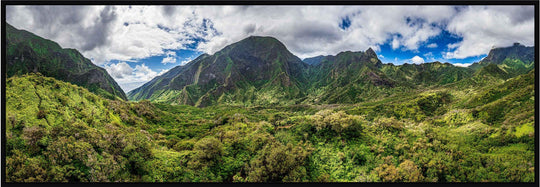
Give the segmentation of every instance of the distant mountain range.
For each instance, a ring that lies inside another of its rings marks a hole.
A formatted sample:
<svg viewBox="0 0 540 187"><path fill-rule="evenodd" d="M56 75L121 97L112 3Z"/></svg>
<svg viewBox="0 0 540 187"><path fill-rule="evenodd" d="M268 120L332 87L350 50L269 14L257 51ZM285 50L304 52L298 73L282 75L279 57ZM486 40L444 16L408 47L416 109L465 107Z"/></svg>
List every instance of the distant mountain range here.
<svg viewBox="0 0 540 187"><path fill-rule="evenodd" d="M106 70L93 64L90 60L84 57L81 53L74 49L63 49L55 42L45 39L34 34L23 30L19 30L6 23L6 69L7 77L24 74L32 72L36 73L38 72L46 76L55 78L63 81L72 83L86 88L90 91L110 99L118 99L127 100L126 95L113 78L108 74Z"/></svg>
<svg viewBox="0 0 540 187"><path fill-rule="evenodd" d="M131 91L126 95L105 69L97 66L74 49L62 49L57 43L42 38L26 31L17 29L6 23L7 49L7 77L34 72L85 87L92 92L110 99L148 100L156 102L191 105L201 107L219 104L241 105L245 106L264 105L315 104L355 103L389 96L398 93L446 85L459 85L463 86L479 84L485 79L504 80L526 73L534 69L534 47L527 47L516 43L509 47L492 49L486 58L468 67L459 67L448 63L434 62L419 64L405 64L401 65L383 64L372 49L355 52L347 51L334 55L313 57L302 60L294 55L277 39L270 37L251 36L228 46L212 55L204 54L183 66L175 67L138 88Z"/></svg>
<svg viewBox="0 0 540 187"><path fill-rule="evenodd" d="M403 92L435 86L439 86L462 81L471 84L476 82L468 80L487 75L493 78L506 79L528 72L534 68L534 47L528 47L518 44L505 48L496 48L490 51L489 55L480 62L474 64L470 67L459 67L448 63L434 62L419 64L406 64L400 65L384 64L377 58L377 54L370 48L363 52L342 52L334 56L319 56L311 58L307 58L302 61L287 50L285 46L275 38L252 36L230 45L212 55L205 54L183 66L178 66L138 88L128 93L128 98L135 101L146 99L153 101L175 104L184 104L202 107L216 104L253 105L312 104L353 103L388 96L398 92Z"/></svg>

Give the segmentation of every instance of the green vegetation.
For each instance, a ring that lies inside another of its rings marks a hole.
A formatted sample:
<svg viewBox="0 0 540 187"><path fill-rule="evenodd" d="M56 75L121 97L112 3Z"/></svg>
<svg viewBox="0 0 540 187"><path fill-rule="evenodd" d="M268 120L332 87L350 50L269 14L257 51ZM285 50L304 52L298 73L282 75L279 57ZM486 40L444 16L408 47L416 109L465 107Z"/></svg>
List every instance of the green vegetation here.
<svg viewBox="0 0 540 187"><path fill-rule="evenodd" d="M7 66L6 71L7 77L29 73L38 73L84 87L96 94L109 99L118 99L127 100L126 95L106 70L95 65L75 49L63 49L54 41L48 40L23 30L19 30L6 23L6 64Z"/></svg>
<svg viewBox="0 0 540 187"><path fill-rule="evenodd" d="M129 98L137 101L125 101L125 95L108 74L73 49L62 49L55 43L7 25L7 56L5 130L6 182L15 182L297 182L535 182L535 87L534 48L518 45L495 49L482 61L466 68L438 62L397 66L382 63L372 49L361 52L342 52L337 55L313 58L308 65L289 52L283 44L271 37L250 37L211 55L204 54L184 66L178 66L129 93Z"/></svg>
<svg viewBox="0 0 540 187"><path fill-rule="evenodd" d="M445 86L411 92L397 93L387 97L351 104L312 105L306 104L245 106L229 105L217 105L201 108L184 105L173 105L146 101L132 102L106 99L78 86L38 74L28 74L6 79L6 182L36 182L40 181L63 182L69 181L94 182L114 181L147 182L202 182L209 181L232 182L290 181L335 182L353 181L362 182L479 182L486 181L509 182L534 182L534 142L535 138L534 119L534 71L503 81L496 79L486 86L457 89L473 80L465 79Z"/></svg>

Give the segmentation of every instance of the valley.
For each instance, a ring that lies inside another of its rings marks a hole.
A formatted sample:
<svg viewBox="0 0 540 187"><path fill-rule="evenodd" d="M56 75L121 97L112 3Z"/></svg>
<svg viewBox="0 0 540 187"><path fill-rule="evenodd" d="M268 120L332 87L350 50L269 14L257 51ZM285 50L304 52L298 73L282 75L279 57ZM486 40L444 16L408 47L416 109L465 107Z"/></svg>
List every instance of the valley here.
<svg viewBox="0 0 540 187"><path fill-rule="evenodd" d="M75 50L68 52L33 34L30 41L18 35L31 33L10 27L7 31L7 62L5 127L6 181L11 182L308 182L535 182L535 80L534 47L519 45L492 49L485 59L466 68L439 62L396 65L382 62L373 49L354 52L349 51L331 55L302 60L294 55L276 38L252 36L226 47L212 55L203 54L183 66L175 67L125 95L107 72L92 64ZM87 71L102 73L86 80L72 77L85 76ZM82 67L71 73L60 67Z"/></svg>

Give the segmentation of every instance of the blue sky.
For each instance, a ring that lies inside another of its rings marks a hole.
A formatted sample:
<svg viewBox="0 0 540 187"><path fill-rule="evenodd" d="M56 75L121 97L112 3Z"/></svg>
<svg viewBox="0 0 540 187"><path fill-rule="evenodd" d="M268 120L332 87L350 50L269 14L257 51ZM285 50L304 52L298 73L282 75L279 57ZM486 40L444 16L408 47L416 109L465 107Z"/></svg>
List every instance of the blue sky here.
<svg viewBox="0 0 540 187"><path fill-rule="evenodd" d="M170 50L167 52L174 52L174 55L158 55L140 59L136 59L132 61L127 61L111 60L108 64L116 64L121 62L125 62L133 68L137 65L144 64L152 70L158 72L164 71L180 65L184 65L197 57L203 53L194 49L181 49L179 50ZM168 57L174 60L166 63L162 62ZM103 67L107 67L107 63L100 66Z"/></svg>
<svg viewBox="0 0 540 187"><path fill-rule="evenodd" d="M418 56L422 58L426 62L433 62L435 61L446 62L464 66L461 64L467 65L479 61L488 54L482 54L474 56L467 57L462 59L450 58L445 58L444 54L453 50L447 46L456 43L460 42L464 39L459 36L453 35L447 31L442 31L440 34L427 40L416 50L409 50L402 47L395 49L393 49L390 41L381 45L378 54L380 60L384 63L391 63L397 65L405 63L412 64L412 57Z"/></svg>
<svg viewBox="0 0 540 187"><path fill-rule="evenodd" d="M27 30L40 36L58 42L62 47L76 49L98 66L104 67L126 92L136 88L174 67L185 63L204 53L212 54L226 46L252 35L276 37L294 54L302 59L320 55L335 55L343 51L364 51L370 47L374 49L382 62L395 64L412 63L423 63L436 61L447 62L464 67L485 57L492 47L502 47L511 46L515 41L530 47L534 44L534 6L529 6L6 6L6 21L17 28Z"/></svg>

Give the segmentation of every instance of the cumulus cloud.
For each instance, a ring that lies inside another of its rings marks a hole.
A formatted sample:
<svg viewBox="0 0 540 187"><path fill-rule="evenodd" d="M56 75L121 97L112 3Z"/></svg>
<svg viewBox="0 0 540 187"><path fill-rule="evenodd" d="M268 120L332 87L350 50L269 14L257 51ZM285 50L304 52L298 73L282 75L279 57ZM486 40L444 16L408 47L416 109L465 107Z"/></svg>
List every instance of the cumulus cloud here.
<svg viewBox="0 0 540 187"><path fill-rule="evenodd" d="M453 63L454 66L465 67L467 67L473 64L474 63Z"/></svg>
<svg viewBox="0 0 540 187"><path fill-rule="evenodd" d="M438 23L447 20L455 11L451 6L406 6L286 6L267 6L261 7L253 6L245 7L227 7L217 11L215 7L205 8L206 16L214 22L214 27L222 33L199 46L199 49L211 54L227 45L242 39L250 35L257 35L274 36L284 43L293 53L302 58L320 55L334 55L342 51L363 51L372 46L377 51L379 46L391 40L393 50L402 47L406 50L417 50L420 45L431 37L438 35L441 31ZM338 26L346 17L351 23L345 31ZM237 27L231 27L229 23L237 23Z"/></svg>
<svg viewBox="0 0 540 187"><path fill-rule="evenodd" d="M425 62L423 58L418 56L414 56L414 57L410 59L410 62L416 64L421 64Z"/></svg>
<svg viewBox="0 0 540 187"><path fill-rule="evenodd" d="M176 63L176 56L177 56L175 52L173 51L168 51L164 54L166 54L166 57L162 59L162 64L172 63Z"/></svg>
<svg viewBox="0 0 540 187"><path fill-rule="evenodd" d="M136 88L149 81L155 77L164 73L169 69L165 69L159 72L159 73L152 70L147 66L143 63L144 64L137 65L133 69L127 62L120 62L115 64L105 65L104 67L111 76L116 80L119 85L126 93Z"/></svg>
<svg viewBox="0 0 540 187"><path fill-rule="evenodd" d="M450 58L461 59L469 57L487 54L492 47L502 47L511 46L514 42L518 42L530 46L534 44L534 6L469 6L461 10L448 24L447 29L451 32L463 38L462 41L451 45L449 48L455 48L455 50L444 54L445 58Z"/></svg>
<svg viewBox="0 0 540 187"><path fill-rule="evenodd" d="M41 36L57 42L63 47L77 49L96 64L101 65L105 64L111 60L130 61L164 54L166 50L184 49L188 45L193 44L196 39L208 32L213 32L208 29L205 30L203 20L198 18L188 7L175 7L181 11L173 11L175 14L166 14L162 6L6 6L6 21L18 28L27 30Z"/></svg>
<svg viewBox="0 0 540 187"><path fill-rule="evenodd" d="M400 47L400 45L399 41L396 36L394 36L391 45L392 43L392 49L396 49Z"/></svg>
<svg viewBox="0 0 540 187"><path fill-rule="evenodd" d="M432 43L426 46L428 48L436 48L439 46L435 43Z"/></svg>
<svg viewBox="0 0 540 187"><path fill-rule="evenodd" d="M461 42L453 44L456 49L445 54L449 58L463 58L487 53L493 45L498 46L511 45L514 41L531 46L534 40L534 7L512 6L470 6L457 8L450 6L7 6L7 22L58 42L63 46L78 49L97 64L104 64L111 60L131 61L157 55L162 55L168 50L184 49L190 46L204 52L212 54L226 46L251 35L273 36L279 39L295 54L301 58L320 55L333 55L343 51L362 51L371 46L377 51L380 45L390 43L392 48L415 51L431 38L439 35L443 29L464 38ZM350 25L344 31L340 26L345 18ZM426 47L436 47L435 42ZM164 63L173 61L169 57Z"/></svg>
<svg viewBox="0 0 540 187"><path fill-rule="evenodd" d="M129 75L132 73L133 69L125 62L120 62L120 63L108 65L109 66L105 66L105 68L113 78L121 79L125 77L123 76Z"/></svg>

